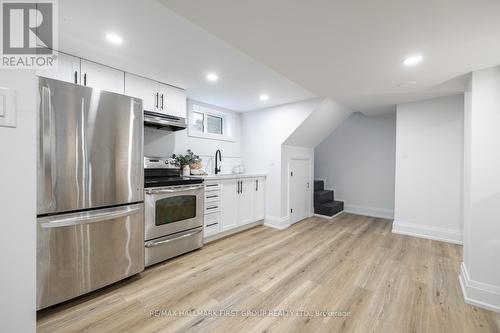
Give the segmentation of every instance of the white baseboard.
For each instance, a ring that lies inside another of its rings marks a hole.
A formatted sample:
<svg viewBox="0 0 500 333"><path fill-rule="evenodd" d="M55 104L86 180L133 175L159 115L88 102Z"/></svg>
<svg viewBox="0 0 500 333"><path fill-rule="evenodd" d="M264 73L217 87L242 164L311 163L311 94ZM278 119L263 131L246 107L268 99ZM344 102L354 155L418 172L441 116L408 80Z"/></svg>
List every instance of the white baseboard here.
<svg viewBox="0 0 500 333"><path fill-rule="evenodd" d="M206 237L205 236L203 240L205 245L206 244L212 242L243 231L253 228L259 225L262 225L264 220L260 220L243 226L236 227L236 228L224 231L211 236Z"/></svg>
<svg viewBox="0 0 500 333"><path fill-rule="evenodd" d="M460 268L460 273L459 278L465 302L468 304L486 309L495 312L500 313L500 287L476 281L470 279L467 269L463 261Z"/></svg>
<svg viewBox="0 0 500 333"><path fill-rule="evenodd" d="M394 215L394 211L389 209L385 209L373 207L369 207L349 204L344 204L344 211L354 214L367 216L379 218L389 219L393 219Z"/></svg>
<svg viewBox="0 0 500 333"><path fill-rule="evenodd" d="M332 216L327 216L319 214L313 214L313 216L325 219L332 219L342 214L343 213L345 212L343 211L340 212Z"/></svg>
<svg viewBox="0 0 500 333"><path fill-rule="evenodd" d="M462 232L459 230L450 229L410 223L403 222L394 220L392 230L393 233L412 236L416 237L423 238L457 244L462 245Z"/></svg>
<svg viewBox="0 0 500 333"><path fill-rule="evenodd" d="M289 227L290 225L288 216L283 217L279 217L267 216L266 217L264 221L264 226L274 228L279 230L283 230Z"/></svg>

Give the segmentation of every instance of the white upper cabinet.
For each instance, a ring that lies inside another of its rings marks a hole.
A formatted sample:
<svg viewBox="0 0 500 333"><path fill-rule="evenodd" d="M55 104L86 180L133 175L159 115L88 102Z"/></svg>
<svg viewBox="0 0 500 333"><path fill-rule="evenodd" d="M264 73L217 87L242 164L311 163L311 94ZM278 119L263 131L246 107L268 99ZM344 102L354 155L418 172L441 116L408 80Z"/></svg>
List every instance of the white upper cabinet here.
<svg viewBox="0 0 500 333"><path fill-rule="evenodd" d="M123 94L124 92L124 72L107 66L96 63L82 59L81 62L81 83L82 85L107 91Z"/></svg>
<svg viewBox="0 0 500 333"><path fill-rule="evenodd" d="M221 183L221 231L225 231L234 228L238 226L238 216L239 194L238 180L228 180Z"/></svg>
<svg viewBox="0 0 500 333"><path fill-rule="evenodd" d="M253 178L239 179L239 191L238 214L238 225L243 225L254 222L254 193L255 189L254 185L255 183Z"/></svg>
<svg viewBox="0 0 500 333"><path fill-rule="evenodd" d="M159 95L157 90L158 84L157 82L152 80L135 75L127 73L125 75L125 94L134 97L143 99L143 110L148 111L157 112L157 106L159 102Z"/></svg>
<svg viewBox="0 0 500 333"><path fill-rule="evenodd" d="M264 177L260 177L256 179L255 178L254 200L254 220L257 221L263 220L265 217L265 187L266 183Z"/></svg>
<svg viewBox="0 0 500 333"><path fill-rule="evenodd" d="M187 111L186 100L186 94L185 90L160 83L156 81L131 74L126 73L125 78L125 94L143 99L143 107L145 111L156 112L178 117L186 118Z"/></svg>
<svg viewBox="0 0 500 333"><path fill-rule="evenodd" d="M80 84L80 58L58 52L55 52L58 60L58 64L57 68L53 69L49 69L37 70L36 73L37 75L49 78L63 81L76 84Z"/></svg>
<svg viewBox="0 0 500 333"><path fill-rule="evenodd" d="M186 91L182 89L159 83L158 89L159 95L159 101L158 112L178 117L187 118Z"/></svg>

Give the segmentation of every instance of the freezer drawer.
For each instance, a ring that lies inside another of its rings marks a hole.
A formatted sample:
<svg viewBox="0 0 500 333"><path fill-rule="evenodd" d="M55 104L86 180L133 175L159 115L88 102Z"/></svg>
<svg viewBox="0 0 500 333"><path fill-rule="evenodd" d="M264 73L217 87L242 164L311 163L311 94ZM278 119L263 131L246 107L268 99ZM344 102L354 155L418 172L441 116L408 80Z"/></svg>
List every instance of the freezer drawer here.
<svg viewBox="0 0 500 333"><path fill-rule="evenodd" d="M144 204L122 206L104 209L37 218L37 309L44 308L67 300L100 288L142 271L144 267Z"/></svg>

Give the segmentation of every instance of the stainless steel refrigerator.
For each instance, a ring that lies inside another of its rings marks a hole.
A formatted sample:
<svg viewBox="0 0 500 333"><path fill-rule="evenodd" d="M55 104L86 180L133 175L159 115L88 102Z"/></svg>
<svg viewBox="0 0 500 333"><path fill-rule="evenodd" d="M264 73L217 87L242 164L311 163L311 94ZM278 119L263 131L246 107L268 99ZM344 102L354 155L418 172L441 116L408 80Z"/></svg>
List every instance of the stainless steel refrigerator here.
<svg viewBox="0 0 500 333"><path fill-rule="evenodd" d="M37 157L38 162L37 193L37 310L92 291L144 270L144 233L143 121L142 100L56 80L39 77L39 95Z"/></svg>

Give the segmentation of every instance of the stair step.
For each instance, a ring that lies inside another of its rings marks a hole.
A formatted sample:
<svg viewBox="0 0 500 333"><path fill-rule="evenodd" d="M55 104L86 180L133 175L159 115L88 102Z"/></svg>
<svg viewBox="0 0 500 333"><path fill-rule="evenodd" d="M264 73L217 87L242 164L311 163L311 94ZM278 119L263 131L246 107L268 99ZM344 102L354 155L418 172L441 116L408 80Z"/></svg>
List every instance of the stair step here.
<svg viewBox="0 0 500 333"><path fill-rule="evenodd" d="M324 190L324 181L322 180L314 180L314 191L320 191Z"/></svg>
<svg viewBox="0 0 500 333"><path fill-rule="evenodd" d="M322 204L327 202L334 201L334 192L331 190L319 190L314 192L314 206L318 206Z"/></svg>
<svg viewBox="0 0 500 333"><path fill-rule="evenodd" d="M342 201L331 201L329 202L323 203L320 205L314 208L316 214L328 216L333 216L339 213L344 210L344 202Z"/></svg>

